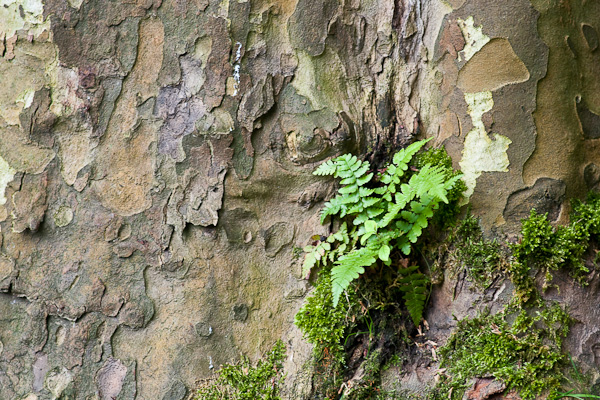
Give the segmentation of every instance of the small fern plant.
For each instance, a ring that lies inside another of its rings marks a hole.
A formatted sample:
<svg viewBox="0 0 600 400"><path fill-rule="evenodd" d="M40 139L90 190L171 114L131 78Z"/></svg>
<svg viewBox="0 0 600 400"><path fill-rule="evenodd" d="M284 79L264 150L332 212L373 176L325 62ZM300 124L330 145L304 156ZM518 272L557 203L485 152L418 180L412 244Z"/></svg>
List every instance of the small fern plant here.
<svg viewBox="0 0 600 400"><path fill-rule="evenodd" d="M391 266L393 253L396 249L406 256L411 253L412 246L422 234L441 202L448 203L448 194L461 175L448 172L448 167L426 164L417 171L409 170L409 164L414 156L430 139L414 143L394 155L392 161L379 173L372 172L368 162L359 160L355 155L346 154L325 162L314 171L315 176L332 176L341 180L337 196L326 202L321 214L321 224L328 218L338 217L342 222L340 228L324 240L304 248L306 252L303 265L303 275L308 277L314 267L330 268L333 307L336 307L343 292L368 268L379 262ZM416 326L420 322L426 298L427 277L419 272L417 267L408 267L399 271L405 303Z"/></svg>

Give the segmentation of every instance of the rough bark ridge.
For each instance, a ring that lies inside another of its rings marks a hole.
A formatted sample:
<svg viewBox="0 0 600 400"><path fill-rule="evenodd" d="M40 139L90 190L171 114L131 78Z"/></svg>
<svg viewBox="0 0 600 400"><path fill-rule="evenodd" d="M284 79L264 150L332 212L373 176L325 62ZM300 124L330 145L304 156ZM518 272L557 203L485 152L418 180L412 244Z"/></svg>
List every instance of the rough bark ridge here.
<svg viewBox="0 0 600 400"><path fill-rule="evenodd" d="M240 351L256 358L280 336L289 340L288 377L298 398L310 387L299 371L310 352L291 324L307 288L296 249L312 235L328 231L318 223L319 204L331 194L331 184L310 175L318 161L347 152L359 153L379 164L391 151L410 142L421 131L446 147L465 173L474 209L488 230L514 232L521 217L533 205L560 218L565 197L599 185L597 145L600 102L598 83L600 10L595 2L459 0L443 1L399 0L140 0L133 2L82 0L4 0L0 11L0 214L2 236L0 274L0 398L183 399L213 367L233 359ZM444 289L431 314L445 331L452 326ZM578 353L588 354L600 340L583 324ZM600 315L584 314L586 324L600 320Z"/></svg>

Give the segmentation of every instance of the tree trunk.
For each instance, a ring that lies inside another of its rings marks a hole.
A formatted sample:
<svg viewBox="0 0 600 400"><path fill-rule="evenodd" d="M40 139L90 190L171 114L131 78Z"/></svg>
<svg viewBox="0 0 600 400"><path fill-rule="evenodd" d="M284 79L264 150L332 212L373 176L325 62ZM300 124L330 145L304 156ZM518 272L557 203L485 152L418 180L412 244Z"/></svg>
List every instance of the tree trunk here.
<svg viewBox="0 0 600 400"><path fill-rule="evenodd" d="M302 278L300 250L313 234L328 234L330 227L319 224L318 210L333 193L332 181L310 175L319 162L350 151L380 166L395 151L420 137L434 137L434 146L445 146L469 187L465 198L489 235L514 235L531 208L548 213L552 221L566 221L569 197L579 197L600 184L600 52L599 48L600 3L588 0L394 0L140 0L132 2L86 0L4 1L0 13L0 213L2 237L0 272L0 399L184 399L211 370L243 353L256 359L280 337L288 343L288 398L310 398L310 374L302 369L311 351L292 321L310 285ZM584 290L568 287L562 298L581 322L568 342L570 352L589 367L597 367L599 315L590 301L598 287ZM452 314L467 315L474 295L463 295L461 304L448 302L452 281L436 289L429 316L443 337L453 327Z"/></svg>

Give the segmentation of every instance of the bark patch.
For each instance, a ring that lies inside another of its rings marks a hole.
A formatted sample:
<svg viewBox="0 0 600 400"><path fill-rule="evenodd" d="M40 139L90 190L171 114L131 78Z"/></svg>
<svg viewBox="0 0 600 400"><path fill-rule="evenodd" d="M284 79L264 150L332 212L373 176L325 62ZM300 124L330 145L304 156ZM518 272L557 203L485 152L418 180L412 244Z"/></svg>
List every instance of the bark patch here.
<svg viewBox="0 0 600 400"><path fill-rule="evenodd" d="M459 72L457 86L465 92L471 92L494 91L506 85L528 81L530 75L525 65L515 53L512 47L507 39L500 38L496 38L484 45L465 65Z"/></svg>

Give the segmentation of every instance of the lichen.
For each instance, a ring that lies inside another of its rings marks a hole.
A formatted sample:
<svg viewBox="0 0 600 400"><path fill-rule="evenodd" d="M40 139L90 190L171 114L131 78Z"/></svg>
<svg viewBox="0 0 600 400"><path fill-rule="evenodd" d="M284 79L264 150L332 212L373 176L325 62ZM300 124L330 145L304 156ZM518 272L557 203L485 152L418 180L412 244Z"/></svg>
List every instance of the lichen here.
<svg viewBox="0 0 600 400"><path fill-rule="evenodd" d="M465 20L458 18L457 22L462 32L465 39L465 45L462 53L467 61L476 53L488 42L490 41L490 37L484 34L483 31L482 26L475 26L473 17L470 16Z"/></svg>
<svg viewBox="0 0 600 400"><path fill-rule="evenodd" d="M0 0L0 37L4 36L7 38L14 36L17 31L26 30L30 35L37 36L45 30L50 31L50 20L43 17L44 6L42 0Z"/></svg>
<svg viewBox="0 0 600 400"><path fill-rule="evenodd" d="M476 185L477 178L484 172L504 172L508 171L509 161L507 153L508 148L512 141L505 136L498 134L493 134L495 140L492 140L486 131L482 118L483 114L491 110L494 104L492 94L489 90L485 92L471 93L465 93L464 96L468 106L468 112L472 120L473 128L467 134L464 143L462 158L459 164L464 175L463 179L467 187L461 204L466 204L473 193Z"/></svg>
<svg viewBox="0 0 600 400"><path fill-rule="evenodd" d="M5 190L7 186L12 180L16 172L1 156L0 158L0 205L5 204L7 200L5 196Z"/></svg>

